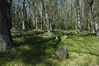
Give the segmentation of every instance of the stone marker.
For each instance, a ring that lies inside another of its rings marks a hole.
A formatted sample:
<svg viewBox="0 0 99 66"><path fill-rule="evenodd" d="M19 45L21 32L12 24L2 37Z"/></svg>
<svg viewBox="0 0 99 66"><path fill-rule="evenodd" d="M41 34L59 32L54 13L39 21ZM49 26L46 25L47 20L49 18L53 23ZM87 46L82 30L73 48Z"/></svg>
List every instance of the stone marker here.
<svg viewBox="0 0 99 66"><path fill-rule="evenodd" d="M69 36L68 35L64 35L64 39L68 38Z"/></svg>
<svg viewBox="0 0 99 66"><path fill-rule="evenodd" d="M59 40L59 39L57 35L55 39L58 40Z"/></svg>
<svg viewBox="0 0 99 66"><path fill-rule="evenodd" d="M67 49L65 45L64 45L60 47L59 47L57 51L56 52L56 56L61 60L66 60L67 58L68 52L67 54Z"/></svg>

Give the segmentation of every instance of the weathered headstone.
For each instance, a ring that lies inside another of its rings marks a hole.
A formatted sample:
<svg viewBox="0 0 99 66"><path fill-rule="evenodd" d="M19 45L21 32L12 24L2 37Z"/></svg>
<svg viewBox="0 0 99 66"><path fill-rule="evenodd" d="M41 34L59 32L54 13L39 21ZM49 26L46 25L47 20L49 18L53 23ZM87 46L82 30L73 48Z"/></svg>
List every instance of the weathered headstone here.
<svg viewBox="0 0 99 66"><path fill-rule="evenodd" d="M59 40L58 36L56 36L55 39L58 40Z"/></svg>
<svg viewBox="0 0 99 66"><path fill-rule="evenodd" d="M68 38L69 36L68 35L64 35L64 39Z"/></svg>
<svg viewBox="0 0 99 66"><path fill-rule="evenodd" d="M60 47L59 47L57 51L56 52L56 56L61 60L66 60L67 59L67 55L68 55L67 49L65 45L64 45Z"/></svg>

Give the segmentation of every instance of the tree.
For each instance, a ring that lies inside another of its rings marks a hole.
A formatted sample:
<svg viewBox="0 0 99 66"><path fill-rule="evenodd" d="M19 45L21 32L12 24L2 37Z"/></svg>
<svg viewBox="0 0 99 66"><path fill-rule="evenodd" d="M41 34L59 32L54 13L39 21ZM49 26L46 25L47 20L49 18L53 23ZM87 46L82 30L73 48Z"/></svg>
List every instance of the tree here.
<svg viewBox="0 0 99 66"><path fill-rule="evenodd" d="M91 30L91 23L90 12L90 8L88 4L87 0L83 0L83 13L84 11L83 15L83 19L84 23L83 24L86 30Z"/></svg>
<svg viewBox="0 0 99 66"><path fill-rule="evenodd" d="M98 5L99 1L99 0L94 0L95 2L94 1L93 13L94 22L95 28L95 32L96 36L99 36L99 3Z"/></svg>
<svg viewBox="0 0 99 66"><path fill-rule="evenodd" d="M95 24L94 26L94 21L93 8L94 0L87 0L90 10L90 14L92 18L91 17L92 20L91 21L92 33L95 33L95 26L94 28Z"/></svg>
<svg viewBox="0 0 99 66"><path fill-rule="evenodd" d="M27 25L27 19L26 8L25 3L26 5L26 0L23 0L23 15L24 19L22 23L22 30L28 29L27 28L26 23Z"/></svg>
<svg viewBox="0 0 99 66"><path fill-rule="evenodd" d="M11 10L10 12L11 4L11 0L7 1L9 0L1 0L0 3L0 49L5 49L10 48L14 45L12 44L13 42L12 41L10 29L11 29Z"/></svg>
<svg viewBox="0 0 99 66"><path fill-rule="evenodd" d="M81 32L82 30L81 24L81 20L80 9L80 4L79 0L76 0L76 16L77 20L76 18L77 22L77 27L76 28L78 32Z"/></svg>
<svg viewBox="0 0 99 66"><path fill-rule="evenodd" d="M93 33L95 33L97 37L98 35L99 37L99 17L98 12L99 14L99 10L98 7L99 9L98 5L99 7L98 3L99 1L97 0L87 0L89 5L92 16L92 28L93 26L92 30L93 28Z"/></svg>

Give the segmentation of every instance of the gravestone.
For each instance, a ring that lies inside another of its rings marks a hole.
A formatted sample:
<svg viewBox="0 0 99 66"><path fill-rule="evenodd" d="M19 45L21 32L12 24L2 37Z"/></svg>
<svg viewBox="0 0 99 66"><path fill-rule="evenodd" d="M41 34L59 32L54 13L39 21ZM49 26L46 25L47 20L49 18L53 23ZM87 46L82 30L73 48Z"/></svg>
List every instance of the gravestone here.
<svg viewBox="0 0 99 66"><path fill-rule="evenodd" d="M58 36L56 36L55 39L58 40L59 40Z"/></svg>
<svg viewBox="0 0 99 66"><path fill-rule="evenodd" d="M64 39L68 38L69 36L68 35L64 35Z"/></svg>
<svg viewBox="0 0 99 66"><path fill-rule="evenodd" d="M56 56L61 60L66 60L68 55L67 48L64 44L63 46L59 47L57 51L56 52Z"/></svg>

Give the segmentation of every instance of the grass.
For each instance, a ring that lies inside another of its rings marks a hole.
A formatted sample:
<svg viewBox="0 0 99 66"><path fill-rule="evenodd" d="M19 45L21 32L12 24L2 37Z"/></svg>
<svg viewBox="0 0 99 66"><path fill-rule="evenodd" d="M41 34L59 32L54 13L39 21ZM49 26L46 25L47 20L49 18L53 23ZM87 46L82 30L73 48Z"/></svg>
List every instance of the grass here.
<svg viewBox="0 0 99 66"><path fill-rule="evenodd" d="M0 52L0 66L99 66L99 37L97 37L93 35L88 32L84 31L85 32L77 33L77 35L74 31L70 32L63 32L65 33L59 32L54 32L55 35L60 36L61 40L55 40L55 38L53 37L49 37L47 33L42 31L42 32L37 31L31 32L33 31L29 31L24 33L25 36L24 37L17 33L12 33L14 42L14 44L16 47L11 50L1 51ZM62 61L58 60L55 54L56 51L59 46L61 46L62 45L66 45L67 49L68 47L69 56L67 60ZM66 39L62 36L64 35L66 34L70 36Z"/></svg>

